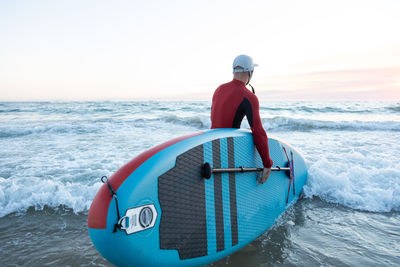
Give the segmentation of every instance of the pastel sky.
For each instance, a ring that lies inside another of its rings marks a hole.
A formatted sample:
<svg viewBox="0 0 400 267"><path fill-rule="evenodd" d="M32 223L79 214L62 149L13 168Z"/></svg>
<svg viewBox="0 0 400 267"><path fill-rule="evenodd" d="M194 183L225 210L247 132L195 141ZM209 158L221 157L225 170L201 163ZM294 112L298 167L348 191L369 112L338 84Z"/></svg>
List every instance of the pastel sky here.
<svg viewBox="0 0 400 267"><path fill-rule="evenodd" d="M67 1L45 0L34 1L24 0L0 0L0 101L17 100L123 100L146 99L195 99L208 100L217 86L232 79L231 63L238 54L249 54L259 66L255 71L252 82L260 98L278 100L400 100L400 0L286 0L238 1L234 0L128 1L71 0Z"/></svg>

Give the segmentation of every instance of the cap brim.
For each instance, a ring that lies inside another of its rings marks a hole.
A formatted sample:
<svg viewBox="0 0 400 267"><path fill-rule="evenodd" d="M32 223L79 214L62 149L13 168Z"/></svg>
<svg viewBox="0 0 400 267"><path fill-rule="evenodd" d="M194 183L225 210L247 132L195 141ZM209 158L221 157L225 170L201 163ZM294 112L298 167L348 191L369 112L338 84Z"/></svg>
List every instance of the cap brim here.
<svg viewBox="0 0 400 267"><path fill-rule="evenodd" d="M260 65L256 64L253 64L254 67L258 67Z"/></svg>

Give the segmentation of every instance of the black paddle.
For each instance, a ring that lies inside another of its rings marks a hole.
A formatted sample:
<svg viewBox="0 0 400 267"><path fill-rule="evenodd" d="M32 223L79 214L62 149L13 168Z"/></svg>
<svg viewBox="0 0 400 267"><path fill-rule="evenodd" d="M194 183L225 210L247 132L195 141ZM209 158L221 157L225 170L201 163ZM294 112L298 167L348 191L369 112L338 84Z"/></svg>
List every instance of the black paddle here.
<svg viewBox="0 0 400 267"><path fill-rule="evenodd" d="M231 168L211 168L211 166L207 161L202 167L202 176L207 179L211 178L212 173L221 173L240 172L258 172L263 170L263 168L249 168L245 167ZM272 171L287 171L291 172L289 167L280 167L278 166L274 168L271 168Z"/></svg>

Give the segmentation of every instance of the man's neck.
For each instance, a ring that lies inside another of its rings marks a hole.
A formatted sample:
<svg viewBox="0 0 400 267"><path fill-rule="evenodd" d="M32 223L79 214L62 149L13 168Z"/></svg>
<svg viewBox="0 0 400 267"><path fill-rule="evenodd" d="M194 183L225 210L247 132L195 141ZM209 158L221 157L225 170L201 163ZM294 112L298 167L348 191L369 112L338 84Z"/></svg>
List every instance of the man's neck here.
<svg viewBox="0 0 400 267"><path fill-rule="evenodd" d="M248 82L248 80L249 76L247 72L240 72L238 73L234 73L233 78L237 80L241 81L245 84L249 83Z"/></svg>

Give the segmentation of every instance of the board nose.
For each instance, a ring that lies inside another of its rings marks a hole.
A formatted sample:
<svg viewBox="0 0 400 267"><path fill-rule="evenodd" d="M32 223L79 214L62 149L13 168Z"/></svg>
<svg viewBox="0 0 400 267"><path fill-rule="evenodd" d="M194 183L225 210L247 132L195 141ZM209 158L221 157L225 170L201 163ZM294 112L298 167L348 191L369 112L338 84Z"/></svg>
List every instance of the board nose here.
<svg viewBox="0 0 400 267"><path fill-rule="evenodd" d="M106 184L103 184L94 199L89 210L88 219L88 227L94 229L105 229L106 227L106 223L108 210L111 199L112 198L109 192Z"/></svg>

